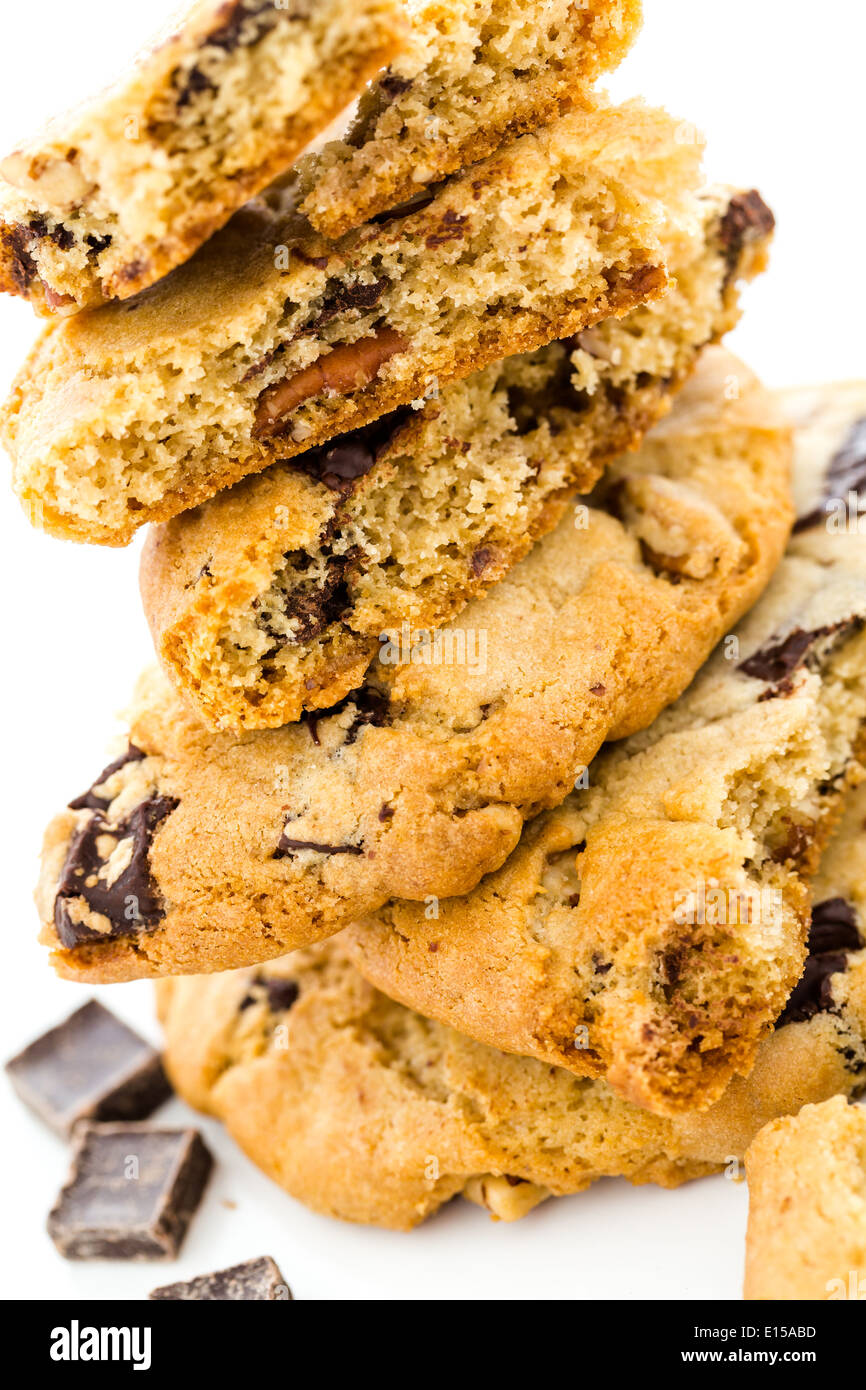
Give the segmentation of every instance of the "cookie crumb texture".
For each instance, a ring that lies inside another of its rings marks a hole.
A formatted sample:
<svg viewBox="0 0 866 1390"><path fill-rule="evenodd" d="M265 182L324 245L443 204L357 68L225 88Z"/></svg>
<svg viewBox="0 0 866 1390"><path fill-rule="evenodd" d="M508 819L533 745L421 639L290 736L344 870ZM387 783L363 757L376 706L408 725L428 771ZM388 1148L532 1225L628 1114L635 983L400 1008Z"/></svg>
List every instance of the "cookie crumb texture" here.
<svg viewBox="0 0 866 1390"><path fill-rule="evenodd" d="M398 411L368 427L247 479L209 502L150 532L142 560L141 591L158 654L166 672L211 728L271 728L298 719L303 711L330 707L359 685L385 634L415 647L511 569L561 518L572 492L588 492L614 456L639 444L693 369L700 349L732 328L739 314L739 283L764 268L772 216L757 194L716 190L703 197L701 222L669 252L675 281L662 299L534 353L513 357L446 388L420 412ZM733 224L746 204L753 212L747 227Z"/></svg>
<svg viewBox="0 0 866 1390"><path fill-rule="evenodd" d="M332 709L284 727L235 735L207 730L158 672L142 681L130 723L130 747L47 830L39 898L45 939L62 974L93 981L226 968L272 957L331 934L395 896L420 900L468 892L515 848L524 819L561 801L607 736L622 737L646 725L682 691L724 631L761 593L782 552L790 521L788 493L789 430L773 417L773 400L734 358L712 348L649 457L623 463L622 485L590 507L569 508L560 523L505 579L438 634L424 662L374 662L363 685ZM741 386L737 401L723 399L732 372Z"/></svg>
<svg viewBox="0 0 866 1390"><path fill-rule="evenodd" d="M504 142L550 121L586 99L590 86L601 73L612 70L624 57L637 32L642 14L639 0L543 0L530 6L515 0L410 0L411 29L408 44L362 97L356 116L344 138L331 144L303 170L302 185L309 184L301 208L321 234L334 238L419 194L428 185L494 152Z"/></svg>
<svg viewBox="0 0 866 1390"><path fill-rule="evenodd" d="M758 1134L745 1155L749 1202L744 1291L745 1300L789 1300L830 1301L866 1299L866 1110L837 1097L820 1104L806 1104L796 1116L772 1121Z"/></svg>
<svg viewBox="0 0 866 1390"><path fill-rule="evenodd" d="M564 804L532 821L508 862L467 897L442 903L434 920L417 903L392 902L374 919L358 919L345 945L360 971L387 994L488 1043L606 1080L626 1098L666 1114L710 1105L735 1073L748 1073L757 1048L800 977L806 951L809 877L840 809L845 790L862 776L860 757L866 749L866 558L861 537L817 524L797 531L767 590L682 696L651 727L602 752ZM799 493L823 487L866 414L866 385L807 390L796 439L795 485ZM718 436L705 456L707 490L719 501L724 485L735 485L740 439ZM677 411L648 438L636 461L614 466L611 487L621 466L634 496L677 417ZM654 518L641 528L648 553L671 552L653 539ZM720 532L704 554L724 552ZM694 551L682 574L702 562Z"/></svg>
<svg viewBox="0 0 866 1390"><path fill-rule="evenodd" d="M246 202L284 171L312 139L327 127L401 47L407 30L398 0L200 0L137 63L130 73L86 106L54 121L46 130L0 162L0 290L29 298L39 313L69 314L109 299L127 300L186 260Z"/></svg>
<svg viewBox="0 0 866 1390"><path fill-rule="evenodd" d="M288 1192L317 1211L347 1220L409 1230L459 1193L483 1206L497 1219L517 1220L545 1198L583 1191L599 1178L617 1176L670 1188L731 1166L766 1122L837 1094L853 1095L866 1086L866 949L852 951L828 978L826 1006L802 1022L786 1022L761 1043L749 1078L735 1078L715 1105L704 1113L662 1118L619 1097L604 1081L583 1078L533 1059L513 1056L467 1038L392 1001L361 979L337 940L250 971L159 982L158 1000L166 1038L166 1064L177 1091L194 1106L219 1118L249 1157ZM843 861L861 831L866 801L860 800L857 819L846 822L834 843ZM866 903L860 878L860 937L866 942ZM847 891L846 880L837 880L822 893Z"/></svg>
<svg viewBox="0 0 866 1390"><path fill-rule="evenodd" d="M678 140L674 119L638 104L571 114L444 182L427 206L381 225L371 223L333 244L316 237L291 208L294 193L290 183L247 205L183 267L135 299L79 314L45 329L4 408L0 430L13 459L15 491L48 531L74 539L124 545L143 522L168 519L276 460L289 458L423 398L509 354L530 351L660 296L667 282L664 247L695 228L701 213L696 192L701 148Z"/></svg>

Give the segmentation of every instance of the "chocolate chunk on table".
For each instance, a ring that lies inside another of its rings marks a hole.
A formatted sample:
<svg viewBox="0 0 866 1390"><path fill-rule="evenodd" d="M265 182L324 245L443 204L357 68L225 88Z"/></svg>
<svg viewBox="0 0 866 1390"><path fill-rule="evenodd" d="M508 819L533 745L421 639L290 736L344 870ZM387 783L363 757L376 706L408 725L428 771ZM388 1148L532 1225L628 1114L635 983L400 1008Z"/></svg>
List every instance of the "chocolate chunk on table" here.
<svg viewBox="0 0 866 1390"><path fill-rule="evenodd" d="M78 1128L70 1175L48 1218L48 1232L61 1254L70 1259L162 1260L175 1257L201 1199L213 1166L213 1158L196 1129L164 1130L144 1124L86 1125Z"/></svg>
<svg viewBox="0 0 866 1390"><path fill-rule="evenodd" d="M20 1099L62 1137L68 1137L78 1120L144 1120L172 1094L157 1050L95 1000L90 1000L57 1026L42 1035L6 1064L6 1071Z"/></svg>
<svg viewBox="0 0 866 1390"><path fill-rule="evenodd" d="M196 1277L189 1281L170 1284L156 1288L148 1295L151 1300L192 1301L290 1301L294 1297L274 1260L265 1256L209 1274Z"/></svg>

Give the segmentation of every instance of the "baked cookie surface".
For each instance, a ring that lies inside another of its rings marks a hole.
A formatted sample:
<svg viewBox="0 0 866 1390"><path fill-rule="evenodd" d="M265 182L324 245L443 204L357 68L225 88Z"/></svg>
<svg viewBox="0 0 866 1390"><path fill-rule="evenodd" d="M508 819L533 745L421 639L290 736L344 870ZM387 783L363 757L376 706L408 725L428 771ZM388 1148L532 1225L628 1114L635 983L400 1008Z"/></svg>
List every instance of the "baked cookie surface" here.
<svg viewBox="0 0 866 1390"><path fill-rule="evenodd" d="M141 565L142 596L158 655L169 677L211 728L272 728L298 719L304 710L328 708L360 685L385 633L407 645L417 645L505 574L561 517L572 492L588 492L614 456L637 445L693 369L700 348L732 328L739 314L739 283L764 268L773 218L757 193L716 190L703 198L701 224L668 255L674 282L663 298L561 343L503 362L447 387L420 411L399 411L352 435L256 475L149 533Z"/></svg>
<svg viewBox="0 0 866 1390"><path fill-rule="evenodd" d="M410 4L411 28L406 47L362 96L358 112L346 134L310 161L304 182L310 181L301 208L322 234L332 238L419 194L429 184L492 153L503 141L547 123L582 100L594 78L618 65L633 40L641 19L639 0L546 0L530 5L513 0L421 0Z"/></svg>
<svg viewBox="0 0 866 1390"><path fill-rule="evenodd" d="M133 300L103 306L51 325L38 340L2 412L1 435L14 461L13 485L35 522L68 539L124 545L143 522L166 520L276 460L293 457L411 403L508 355L532 350L660 296L667 283L664 249L700 222L699 145L683 142L674 118L635 103L572 113L442 183L426 206L387 221L367 224L334 244L314 235L294 209L292 183L277 185L236 214L191 260Z"/></svg>
<svg viewBox="0 0 866 1390"><path fill-rule="evenodd" d="M856 529L836 530L820 521L799 528L763 597L705 666L686 693L649 728L602 752L564 803L531 822L510 859L468 897L430 906L392 901L373 919L358 920L346 940L357 968L388 995L487 1043L607 1080L628 1099L665 1113L708 1106L735 1074L749 1071L755 1051L802 972L808 912L805 887L850 780L860 777L866 713L866 548ZM795 482L799 493L824 489L866 415L866 385L809 392L815 408L797 430ZM619 464L634 496L677 413L650 435L636 461ZM722 553L721 536L707 532L707 549L692 550L684 566L668 560L669 573L692 573L707 555ZM732 470L715 441L706 464L720 495ZM658 551L651 526L643 526L644 545Z"/></svg>
<svg viewBox="0 0 866 1390"><path fill-rule="evenodd" d="M749 1204L744 1290L746 1300L866 1300L866 1107L849 1105L842 1096L821 1103L805 1105L796 1116L774 1120L757 1134L745 1156Z"/></svg>
<svg viewBox="0 0 866 1390"><path fill-rule="evenodd" d="M112 299L128 299L183 262L238 209L292 163L308 143L328 126L403 45L407 25L397 0L199 0L177 17L125 78L84 106L59 119L0 162L0 289L29 298L39 313L68 313Z"/></svg>
<svg viewBox="0 0 866 1390"><path fill-rule="evenodd" d="M128 752L50 824L46 837L39 900L45 939L62 974L95 981L224 969L273 957L333 933L396 896L420 901L468 892L515 849L525 819L562 800L607 736L623 737L646 725L682 691L724 631L761 593L780 558L789 529L789 430L775 415L773 400L741 364L719 349L710 349L653 445L610 469L609 492L590 505L570 505L558 527L495 587L439 632L416 660L383 649L362 686L334 709L281 728L243 734L207 731L156 672L143 681L130 718Z"/></svg>
<svg viewBox="0 0 866 1390"><path fill-rule="evenodd" d="M458 1193L480 1203L502 1220L519 1218L545 1197L581 1192L602 1176L671 1187L731 1166L768 1121L835 1095L853 1095L866 1087L866 952L847 937L822 991L796 1018L784 1014L775 1031L760 1044L750 1077L734 1079L716 1105L704 1113L662 1117L622 1100L605 1082L497 1051L394 1003L362 980L345 956L340 939L247 972L161 981L157 987L166 1040L166 1064L175 1087L192 1105L218 1117L252 1160L296 1198L328 1215L400 1229L410 1229ZM861 790L832 846L842 877L825 878L815 895L841 897L857 912L857 940L866 947L866 885L861 873L853 883L846 854L862 836L866 797Z"/></svg>

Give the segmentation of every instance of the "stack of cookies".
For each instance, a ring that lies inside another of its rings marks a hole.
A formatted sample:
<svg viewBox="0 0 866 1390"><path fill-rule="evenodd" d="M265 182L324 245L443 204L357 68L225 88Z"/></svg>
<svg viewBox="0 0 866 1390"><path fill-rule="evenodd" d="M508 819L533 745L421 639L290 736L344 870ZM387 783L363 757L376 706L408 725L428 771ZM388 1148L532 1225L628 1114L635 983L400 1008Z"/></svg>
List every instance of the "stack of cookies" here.
<svg viewBox="0 0 866 1390"><path fill-rule="evenodd" d="M866 1086L866 798L856 791L866 722L866 560L860 519L866 487L866 383L772 394L718 343L739 318L741 286L764 269L774 218L756 190L705 186L695 128L639 101L613 106L595 85L625 54L639 25L639 0L416 0L197 0L186 20L113 89L0 164L0 284L50 317L1 415L16 491L35 523L59 537L122 546L147 522L140 587L159 662L137 686L124 747L47 828L38 898L44 940L60 975L94 984L157 976L171 1081L194 1106L219 1117L249 1155L295 1197L332 1216L408 1229L460 1193L506 1221L611 1174L668 1186L720 1170L771 1121ZM308 147L356 96L357 111L340 139Z"/></svg>

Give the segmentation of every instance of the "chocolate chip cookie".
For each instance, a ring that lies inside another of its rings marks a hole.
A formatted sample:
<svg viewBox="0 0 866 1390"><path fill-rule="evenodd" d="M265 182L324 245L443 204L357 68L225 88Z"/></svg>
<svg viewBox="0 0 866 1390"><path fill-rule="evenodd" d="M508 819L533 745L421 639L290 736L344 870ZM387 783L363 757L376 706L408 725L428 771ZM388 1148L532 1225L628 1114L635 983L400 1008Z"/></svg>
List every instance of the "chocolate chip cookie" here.
<svg viewBox="0 0 866 1390"><path fill-rule="evenodd" d="M866 549L856 530L836 531L818 522L799 529L762 599L728 638L677 704L663 712L651 728L600 755L563 805L533 821L510 859L468 897L439 904L436 916L417 903L396 902L352 928L346 947L361 972L392 997L488 1043L607 1080L622 1096L663 1113L708 1106L736 1073L748 1072L759 1044L803 970L807 918L805 885L850 778L859 776L866 712ZM839 453L847 450L866 416L866 386L810 392L815 408L797 434L798 489L834 475ZM669 425L662 424L624 474L638 492ZM715 538L705 551L692 550L685 568L668 561L668 574L682 574L722 548ZM710 462L721 490L730 467L715 453ZM650 525L643 526L644 546L658 550Z"/></svg>
<svg viewBox="0 0 866 1390"><path fill-rule="evenodd" d="M397 0L197 0L120 81L87 105L59 119L0 163L0 290L27 297L40 313L71 313L109 298L126 300L187 259L237 209L287 168L313 138L323 131L402 47L407 28Z"/></svg>
<svg viewBox="0 0 866 1390"><path fill-rule="evenodd" d="M862 844L866 799L861 791L833 846L843 877L826 876L816 893L846 900L855 918L857 935L836 940L838 959L814 1008L795 1017L784 1013L774 1032L760 1044L750 1077L734 1079L718 1102L706 1113L662 1117L624 1101L607 1085L534 1060L501 1053L394 1003L362 980L346 958L340 939L253 970L201 978L160 981L158 991L167 1044L166 1062L174 1084L192 1105L218 1117L251 1159L292 1195L326 1215L401 1229L410 1229L458 1193L478 1202L500 1219L514 1220L546 1197L583 1191L599 1178L615 1176L670 1187L727 1168L731 1176L759 1128L777 1116L794 1113L805 1103L860 1092L866 1085L866 892L862 871L852 886L846 863L852 846Z"/></svg>
<svg viewBox="0 0 866 1390"><path fill-rule="evenodd" d="M422 901L468 892L515 849L525 819L562 800L605 739L635 733L679 695L724 631L759 596L781 556L791 519L788 495L789 431L774 415L774 401L741 364L720 349L710 349L660 433L635 456L611 467L608 488L590 505L572 504L557 527L511 573L412 658L383 648L363 684L335 708L283 728L236 735L207 731L157 672L141 683L129 727L129 748L50 824L46 837L39 900L46 941L62 974L96 981L224 969L268 958L329 935L397 896Z"/></svg>
<svg viewBox="0 0 866 1390"><path fill-rule="evenodd" d="M51 324L38 341L2 413L2 436L14 461L14 487L36 523L63 537L107 544L125 544L144 521L168 519L276 460L290 458L411 404L511 353L533 350L661 295L667 282L664 248L693 227L701 212L696 188L701 148L682 141L676 122L664 113L632 104L570 114L442 183L426 206L382 223L370 222L334 244L314 235L294 210L291 181L246 206L186 264L141 296Z"/></svg>
<svg viewBox="0 0 866 1390"><path fill-rule="evenodd" d="M362 97L357 114L344 138L327 146L322 156L309 162L310 187L301 206L313 225L325 236L335 237L421 193L429 184L492 153L502 142L550 121L581 100L596 76L616 66L632 43L640 22L640 0L545 0L544 5L528 5L517 0L424 0L413 9L409 42Z"/></svg>
<svg viewBox="0 0 866 1390"><path fill-rule="evenodd" d="M745 1156L750 1195L745 1268L744 1297L748 1300L866 1300L866 1108L850 1105L839 1095L820 1104L806 1104L797 1116L773 1120L754 1139Z"/></svg>
<svg viewBox="0 0 866 1390"><path fill-rule="evenodd" d="M589 490L614 456L637 443L693 369L700 348L732 327L739 313L738 283L763 269L773 217L756 192L717 191L703 198L701 224L670 250L669 263L676 280L662 299L534 353L510 358L446 388L420 411L403 410L253 477L151 532L142 557L141 590L158 654L169 677L211 728L265 728L296 720L306 710L330 707L360 685L384 635L416 646L508 571L563 515L570 493Z"/></svg>

